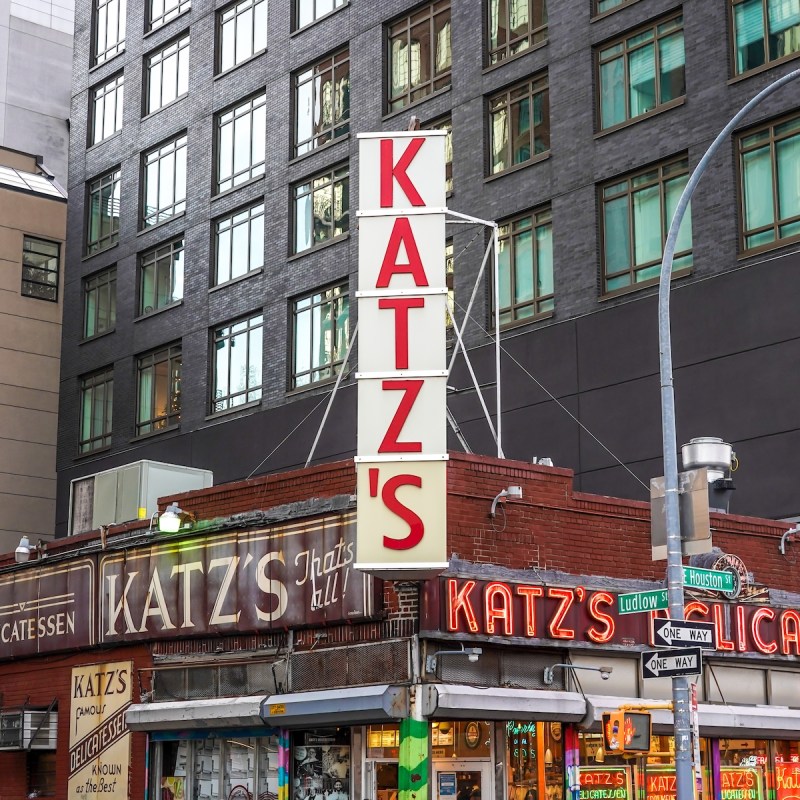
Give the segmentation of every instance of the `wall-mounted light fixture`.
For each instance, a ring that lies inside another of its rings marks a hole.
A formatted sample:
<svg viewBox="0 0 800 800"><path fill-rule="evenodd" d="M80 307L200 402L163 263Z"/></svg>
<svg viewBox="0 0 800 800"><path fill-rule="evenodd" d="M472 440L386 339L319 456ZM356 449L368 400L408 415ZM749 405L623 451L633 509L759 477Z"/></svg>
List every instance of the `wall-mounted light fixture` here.
<svg viewBox="0 0 800 800"><path fill-rule="evenodd" d="M46 543L41 540L35 545L31 545L27 535L23 535L15 551L15 561L20 564L28 562L33 553L40 559L44 557L46 553Z"/></svg>
<svg viewBox="0 0 800 800"><path fill-rule="evenodd" d="M599 672L603 680L608 680L613 671L613 667L605 666L596 667L568 664L564 663L560 663L544 668L543 681L545 685L551 685L554 681L554 671L558 668L566 670L586 670Z"/></svg>
<svg viewBox="0 0 800 800"><path fill-rule="evenodd" d="M521 499L523 495L523 491L521 486L510 486L498 493L492 502L490 512L490 517L494 518L498 502L503 498L507 498Z"/></svg>
<svg viewBox="0 0 800 800"><path fill-rule="evenodd" d="M427 656L426 661L426 670L430 673L435 673L437 664L437 657L441 657L455 655L466 655L469 661L473 663L478 661L479 657L482 653L482 648L478 647L466 647L462 644L460 650L449 650L437 651L432 654Z"/></svg>
<svg viewBox="0 0 800 800"><path fill-rule="evenodd" d="M800 525L795 525L794 527L787 530L783 533L779 545L779 550L782 555L785 555L786 551L786 547L787 541L789 537L793 537L799 533L800 533Z"/></svg>
<svg viewBox="0 0 800 800"><path fill-rule="evenodd" d="M171 503L158 517L158 527L160 532L167 533L176 533L187 524L195 521L195 516L190 512L186 512L175 503Z"/></svg>

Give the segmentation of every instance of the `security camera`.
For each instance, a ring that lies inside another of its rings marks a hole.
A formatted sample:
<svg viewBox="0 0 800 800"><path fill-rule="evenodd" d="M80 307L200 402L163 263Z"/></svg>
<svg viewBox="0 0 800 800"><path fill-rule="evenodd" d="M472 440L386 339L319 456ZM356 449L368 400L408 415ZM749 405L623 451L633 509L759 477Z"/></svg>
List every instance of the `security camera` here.
<svg viewBox="0 0 800 800"><path fill-rule="evenodd" d="M613 670L613 667L600 667L599 669L602 680L608 680Z"/></svg>

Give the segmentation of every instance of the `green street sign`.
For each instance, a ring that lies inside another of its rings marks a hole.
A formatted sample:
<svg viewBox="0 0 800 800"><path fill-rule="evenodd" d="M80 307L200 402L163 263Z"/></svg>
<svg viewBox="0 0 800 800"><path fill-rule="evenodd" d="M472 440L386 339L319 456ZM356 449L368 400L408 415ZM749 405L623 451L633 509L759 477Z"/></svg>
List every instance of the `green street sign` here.
<svg viewBox="0 0 800 800"><path fill-rule="evenodd" d="M705 569L683 566L684 585L692 588L723 592L734 592L734 575L728 571Z"/></svg>
<svg viewBox="0 0 800 800"><path fill-rule="evenodd" d="M656 610L668 609L668 589L659 589L654 590L623 594L618 595L618 613L623 614L638 613Z"/></svg>

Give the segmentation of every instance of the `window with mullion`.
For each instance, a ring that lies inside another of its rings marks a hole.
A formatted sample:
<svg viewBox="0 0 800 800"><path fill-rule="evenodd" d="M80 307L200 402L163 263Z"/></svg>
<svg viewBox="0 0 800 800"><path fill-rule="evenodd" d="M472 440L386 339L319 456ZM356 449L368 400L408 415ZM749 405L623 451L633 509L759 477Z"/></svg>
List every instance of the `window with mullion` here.
<svg viewBox="0 0 800 800"><path fill-rule="evenodd" d="M349 300L346 283L316 292L294 301L292 305L293 331L293 366L291 382L292 390L335 377L341 369L349 340Z"/></svg>
<svg viewBox="0 0 800 800"><path fill-rule="evenodd" d="M151 31L162 26L191 8L191 0L149 0L148 7L148 15L149 25L148 30Z"/></svg>
<svg viewBox="0 0 800 800"><path fill-rule="evenodd" d="M106 83L91 90L90 131L90 144L96 144L111 136L122 129L123 95L124 75L120 73Z"/></svg>
<svg viewBox="0 0 800 800"><path fill-rule="evenodd" d="M115 328L116 310L116 267L102 271L85 279L83 283L84 307L84 317L83 334L84 338L90 338Z"/></svg>
<svg viewBox="0 0 800 800"><path fill-rule="evenodd" d="M485 0L488 13L488 42L489 64L495 64L547 39L547 0Z"/></svg>
<svg viewBox="0 0 800 800"><path fill-rule="evenodd" d="M603 294L609 294L627 290L639 284L650 284L658 281L663 250L669 225L681 194L688 180L688 158L680 157L605 184L601 189L602 208L603 258ZM691 207L680 227L673 265L673 272L688 270L692 264L692 238Z"/></svg>
<svg viewBox="0 0 800 800"><path fill-rule="evenodd" d="M552 223L551 208L547 207L515 218L500 225L498 255L500 324L505 325L532 319L554 310Z"/></svg>
<svg viewBox="0 0 800 800"><path fill-rule="evenodd" d="M165 221L185 211L186 201L186 162L187 136L184 134L145 153L142 155L144 179L142 219L144 227L150 227Z"/></svg>
<svg viewBox="0 0 800 800"><path fill-rule="evenodd" d="M217 17L217 72L224 72L267 48L267 0L243 0L218 12Z"/></svg>
<svg viewBox="0 0 800 800"><path fill-rule="evenodd" d="M119 234L120 189L121 175L121 169L116 169L89 183L87 195L87 224L86 247L87 255L91 255L112 246L117 243Z"/></svg>
<svg viewBox="0 0 800 800"><path fill-rule="evenodd" d="M800 119L800 115L762 127L738 138L741 186L742 249L746 251L770 246L800 237Z"/></svg>
<svg viewBox="0 0 800 800"><path fill-rule="evenodd" d="M348 4L350 0L294 0L295 13L294 16L294 28L298 29L310 24L320 18L332 13Z"/></svg>
<svg viewBox="0 0 800 800"><path fill-rule="evenodd" d="M143 254L140 261L139 314L147 314L180 301L183 297L184 255L184 240L181 238Z"/></svg>
<svg viewBox="0 0 800 800"><path fill-rule="evenodd" d="M100 65L125 50L126 6L126 0L95 0L94 8L93 55L93 65Z"/></svg>
<svg viewBox="0 0 800 800"><path fill-rule="evenodd" d="M180 344L172 344L137 358L137 394L136 435L140 436L179 425L181 410L181 381L182 349Z"/></svg>
<svg viewBox="0 0 800 800"><path fill-rule="evenodd" d="M683 22L682 14L648 27L610 44L605 45L597 52L599 83L599 128L606 129L648 113L685 95L685 64Z"/></svg>
<svg viewBox="0 0 800 800"><path fill-rule="evenodd" d="M146 90L145 114L150 114L188 93L189 74L190 38L188 33L159 50L147 56L145 60Z"/></svg>
<svg viewBox="0 0 800 800"><path fill-rule="evenodd" d="M215 248L215 263L214 284L219 285L243 276L248 273L262 268L264 264L264 204L260 203L216 221L214 230Z"/></svg>
<svg viewBox="0 0 800 800"><path fill-rule="evenodd" d="M293 252L299 253L325 243L347 232L349 228L349 167L345 165L317 175L293 187L293 212L295 229L293 239Z"/></svg>
<svg viewBox="0 0 800 800"><path fill-rule="evenodd" d="M388 51L388 111L395 111L451 84L452 59L451 44L450 0L440 0L431 3L411 14L393 22L387 27Z"/></svg>
<svg viewBox="0 0 800 800"><path fill-rule="evenodd" d="M80 416L78 449L80 454L88 453L111 445L113 399L113 368L108 368L82 378L80 384Z"/></svg>
<svg viewBox="0 0 800 800"><path fill-rule="evenodd" d="M219 113L216 119L216 180L215 193L223 192L264 174L266 157L266 93L262 93L233 108Z"/></svg>
<svg viewBox="0 0 800 800"><path fill-rule="evenodd" d="M262 389L263 315L258 315L221 326L213 330L212 343L213 366L211 409L212 414L230 410L242 405L260 400Z"/></svg>
<svg viewBox="0 0 800 800"><path fill-rule="evenodd" d="M28 236L23 236L21 295L56 302L58 298L59 266L59 258L60 244Z"/></svg>
<svg viewBox="0 0 800 800"><path fill-rule="evenodd" d="M349 65L349 48L345 48L295 75L295 153L297 157L349 132L349 96L350 88Z"/></svg>
<svg viewBox="0 0 800 800"><path fill-rule="evenodd" d="M789 57L800 52L800 5L794 0L731 0L733 39L736 73L741 74L769 63Z"/></svg>
<svg viewBox="0 0 800 800"><path fill-rule="evenodd" d="M446 132L445 147L445 171L446 189L447 193L452 193L453 189L453 149L452 120L449 114L447 117L436 120L422 126L425 130L442 130Z"/></svg>
<svg viewBox="0 0 800 800"><path fill-rule="evenodd" d="M489 99L490 170L493 175L529 161L550 150L549 94L547 73L507 89Z"/></svg>

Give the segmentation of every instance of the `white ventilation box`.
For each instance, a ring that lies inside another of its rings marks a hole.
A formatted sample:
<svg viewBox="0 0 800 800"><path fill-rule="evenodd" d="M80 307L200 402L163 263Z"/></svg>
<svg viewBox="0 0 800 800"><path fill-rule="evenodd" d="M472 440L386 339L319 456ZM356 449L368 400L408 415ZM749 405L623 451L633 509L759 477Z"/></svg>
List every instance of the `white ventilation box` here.
<svg viewBox="0 0 800 800"><path fill-rule="evenodd" d="M139 509L144 509L144 518L149 518L158 509L157 502L160 497L213 486L213 473L207 470L147 460L141 460L136 462L73 480L70 487L70 513L68 534L73 535L95 530L101 526L127 522L139 519Z"/></svg>
<svg viewBox="0 0 800 800"><path fill-rule="evenodd" d="M22 710L0 712L0 750L55 750L57 738L57 712Z"/></svg>

